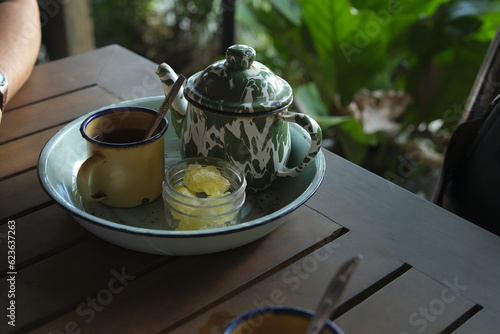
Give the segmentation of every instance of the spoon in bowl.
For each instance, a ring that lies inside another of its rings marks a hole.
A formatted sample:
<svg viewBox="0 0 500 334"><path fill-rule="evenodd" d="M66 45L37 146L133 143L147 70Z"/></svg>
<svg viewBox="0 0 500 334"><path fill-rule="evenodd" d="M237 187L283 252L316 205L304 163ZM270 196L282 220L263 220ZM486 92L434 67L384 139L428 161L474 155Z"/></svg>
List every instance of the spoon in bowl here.
<svg viewBox="0 0 500 334"><path fill-rule="evenodd" d="M159 109L155 118L144 139L144 140L150 138L153 134L168 110L175 98L182 85L186 79L183 75L179 75L173 86L167 95Z"/></svg>
<svg viewBox="0 0 500 334"><path fill-rule="evenodd" d="M317 308L313 317L310 322L305 334L319 334L323 328L326 322L333 313L337 306L343 291L349 280L353 272L362 258L362 255L358 255L349 260L341 266L329 284Z"/></svg>

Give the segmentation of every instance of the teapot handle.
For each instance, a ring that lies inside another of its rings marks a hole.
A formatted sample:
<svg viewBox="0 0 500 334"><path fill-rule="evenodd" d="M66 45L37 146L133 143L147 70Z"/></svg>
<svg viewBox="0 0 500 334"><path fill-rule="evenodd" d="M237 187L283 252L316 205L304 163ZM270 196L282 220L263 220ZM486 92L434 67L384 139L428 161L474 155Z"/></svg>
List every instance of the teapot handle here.
<svg viewBox="0 0 500 334"><path fill-rule="evenodd" d="M278 115L281 119L287 122L295 123L302 127L310 136L311 141L309 150L305 157L299 165L291 168L285 167L282 170L278 171L277 176L283 177L286 176L296 176L306 167L312 162L319 151L321 147L322 139L322 132L321 128L315 120L311 117L307 115L302 113L288 112L283 112Z"/></svg>

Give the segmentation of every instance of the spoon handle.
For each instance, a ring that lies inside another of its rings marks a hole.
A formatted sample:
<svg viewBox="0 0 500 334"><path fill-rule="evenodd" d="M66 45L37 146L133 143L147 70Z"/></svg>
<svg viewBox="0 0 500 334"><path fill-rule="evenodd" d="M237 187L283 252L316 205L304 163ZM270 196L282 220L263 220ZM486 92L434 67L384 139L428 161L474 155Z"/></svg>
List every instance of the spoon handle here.
<svg viewBox="0 0 500 334"><path fill-rule="evenodd" d="M162 104L158 110L157 114L149 130L144 139L147 139L151 137L165 115L176 96L182 85L186 79L183 75L179 75L172 88L167 95Z"/></svg>
<svg viewBox="0 0 500 334"><path fill-rule="evenodd" d="M307 329L305 334L317 334L321 332L326 322L332 314L336 307L339 301L343 291L350 277L363 256L359 255L349 260L341 266L325 291L323 296Z"/></svg>

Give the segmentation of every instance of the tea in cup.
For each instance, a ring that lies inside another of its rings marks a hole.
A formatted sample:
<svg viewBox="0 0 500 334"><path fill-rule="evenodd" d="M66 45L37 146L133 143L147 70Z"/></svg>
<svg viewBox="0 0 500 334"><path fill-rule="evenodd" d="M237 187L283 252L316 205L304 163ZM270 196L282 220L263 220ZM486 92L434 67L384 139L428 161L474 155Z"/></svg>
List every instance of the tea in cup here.
<svg viewBox="0 0 500 334"><path fill-rule="evenodd" d="M156 114L154 110L141 107L119 107L98 111L84 120L80 128L81 134L86 141L89 156L79 168L77 176L77 190L85 201L99 202L116 207L133 207L146 204L161 196L165 164L164 142L163 138L168 126L168 121L164 118L151 137L145 138L149 129L153 123Z"/></svg>

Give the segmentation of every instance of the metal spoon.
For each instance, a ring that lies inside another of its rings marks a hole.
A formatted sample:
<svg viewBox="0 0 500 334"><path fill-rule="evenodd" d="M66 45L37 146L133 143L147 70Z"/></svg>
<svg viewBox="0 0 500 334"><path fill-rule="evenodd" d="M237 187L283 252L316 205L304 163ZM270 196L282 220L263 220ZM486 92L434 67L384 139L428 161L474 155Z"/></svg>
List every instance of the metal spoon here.
<svg viewBox="0 0 500 334"><path fill-rule="evenodd" d="M353 272L362 258L361 254L349 260L341 266L327 288L323 296L307 329L305 334L317 334L321 332L326 322L333 313L336 307L344 289Z"/></svg>
<svg viewBox="0 0 500 334"><path fill-rule="evenodd" d="M165 115L175 98L183 83L187 79L183 75L179 75L173 86L167 95L162 104L158 110L157 114L153 122L144 139L147 139L151 137Z"/></svg>

